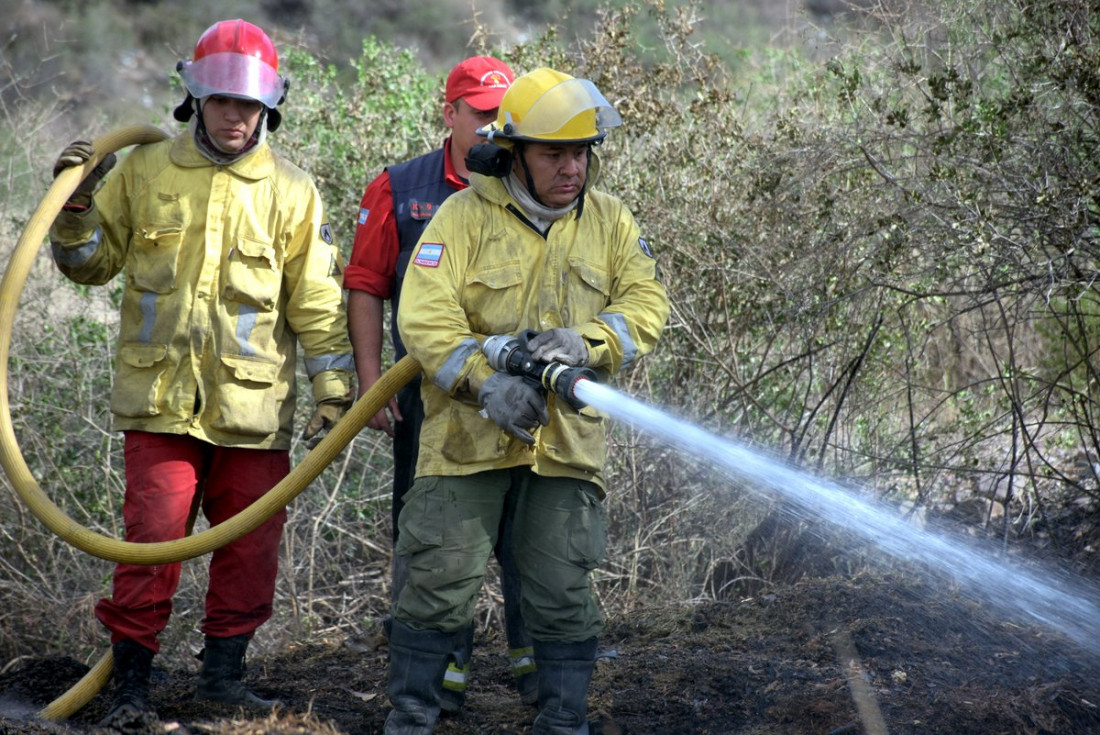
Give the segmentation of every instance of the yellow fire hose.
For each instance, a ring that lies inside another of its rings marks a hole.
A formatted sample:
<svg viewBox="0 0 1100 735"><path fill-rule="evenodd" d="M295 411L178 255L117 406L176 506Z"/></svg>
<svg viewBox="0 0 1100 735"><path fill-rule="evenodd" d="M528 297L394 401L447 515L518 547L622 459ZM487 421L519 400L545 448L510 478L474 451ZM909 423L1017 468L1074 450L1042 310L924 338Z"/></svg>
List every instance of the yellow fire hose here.
<svg viewBox="0 0 1100 735"><path fill-rule="evenodd" d="M100 559L131 564L152 565L182 561L203 555L249 533L289 503L319 475L399 389L419 373L421 367L412 357L405 357L392 367L354 404L348 412L283 480L237 516L197 534L173 541L152 543L131 543L108 537L81 526L61 510L39 487L22 456L14 433L8 396L8 366L14 318L25 281L39 249L53 221L78 184L107 154L128 146L156 142L168 136L153 126L133 126L120 129L92 141L96 155L83 166L62 170L35 211L14 250L0 285L0 461L14 488L34 515L50 530L70 544ZM113 654L109 649L81 681L38 713L45 720L62 720L82 707L105 685L113 667Z"/></svg>

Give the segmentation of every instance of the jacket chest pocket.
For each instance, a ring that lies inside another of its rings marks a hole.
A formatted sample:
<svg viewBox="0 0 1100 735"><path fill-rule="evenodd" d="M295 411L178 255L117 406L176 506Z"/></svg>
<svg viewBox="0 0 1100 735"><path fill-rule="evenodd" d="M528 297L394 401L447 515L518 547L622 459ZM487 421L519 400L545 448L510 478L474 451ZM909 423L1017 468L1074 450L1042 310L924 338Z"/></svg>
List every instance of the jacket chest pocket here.
<svg viewBox="0 0 1100 735"><path fill-rule="evenodd" d="M276 249L271 242L242 236L238 236L228 255L223 296L229 300L254 306L264 311L272 311L278 302L281 286L281 265L278 261Z"/></svg>
<svg viewBox="0 0 1100 735"><path fill-rule="evenodd" d="M569 270L565 280L566 290L563 317L567 325L572 325L585 323L603 311L610 302L611 280L607 270L581 258L569 257Z"/></svg>
<svg viewBox="0 0 1100 735"><path fill-rule="evenodd" d="M462 297L462 304L473 332L483 334L514 334L518 329L522 306L522 273L519 263L511 262L480 268L468 274Z"/></svg>
<svg viewBox="0 0 1100 735"><path fill-rule="evenodd" d="M182 238L182 227L178 224L165 224L163 225L148 225L137 228L132 238L126 266L129 281L132 287L136 290L161 294L166 294L175 291L180 247Z"/></svg>

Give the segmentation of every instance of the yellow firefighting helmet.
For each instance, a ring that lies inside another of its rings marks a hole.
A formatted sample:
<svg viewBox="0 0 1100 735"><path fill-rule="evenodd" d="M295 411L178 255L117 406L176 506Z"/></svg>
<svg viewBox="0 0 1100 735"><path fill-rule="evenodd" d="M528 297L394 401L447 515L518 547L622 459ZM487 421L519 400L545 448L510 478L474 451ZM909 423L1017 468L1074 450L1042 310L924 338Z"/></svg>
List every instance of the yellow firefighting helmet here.
<svg viewBox="0 0 1100 735"><path fill-rule="evenodd" d="M477 131L492 142L525 141L548 143L588 143L601 141L609 128L621 125L621 118L590 80L576 78L549 68L541 68L515 79L501 101L496 122Z"/></svg>

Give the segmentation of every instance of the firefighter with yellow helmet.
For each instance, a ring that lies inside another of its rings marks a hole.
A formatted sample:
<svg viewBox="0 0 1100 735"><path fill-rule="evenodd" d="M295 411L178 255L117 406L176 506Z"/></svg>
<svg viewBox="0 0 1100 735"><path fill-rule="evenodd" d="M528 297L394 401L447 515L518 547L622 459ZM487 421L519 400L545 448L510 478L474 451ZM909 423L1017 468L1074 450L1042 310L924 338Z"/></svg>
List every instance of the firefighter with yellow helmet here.
<svg viewBox="0 0 1100 735"><path fill-rule="evenodd" d="M126 488L122 510L128 542L158 542L184 537L192 507L200 507L212 526L236 514L272 488L289 472L298 343L302 346L317 408L304 434L315 437L338 420L350 402L353 361L342 301L341 262L315 184L307 174L272 151L265 136L281 122L278 107L288 90L272 40L259 27L240 19L217 22L198 38L193 57L177 66L188 94L174 114L188 129L173 139L138 147L94 190L115 161L112 153L76 190L51 227L52 252L60 271L76 283L102 284L123 273L116 373L111 398L114 427L124 433ZM199 699L268 709L276 702L259 697L242 684L246 648L256 629L271 617L281 532L287 516L284 509L252 532L212 553L202 628L205 646L197 690ZM96 616L109 631L114 655L115 701L104 723L120 729L153 710L147 701L151 664L179 582L180 563L152 566L116 565L111 595L96 604ZM54 170L82 164L96 153L88 143L77 141L61 152Z"/></svg>
<svg viewBox="0 0 1100 735"><path fill-rule="evenodd" d="M669 312L666 292L657 278L655 261L632 214L619 199L592 187L600 166L593 148L622 120L592 82L544 67L517 78L502 100L496 121L478 132L487 140L469 153L470 187L449 197L426 228L413 254L397 322L408 352L423 365L424 418L416 477L400 515L399 553L409 555L409 578L396 603L390 641L389 697L393 707L385 726L386 735L425 735L432 732L439 712L439 684L471 618L501 514L514 502L514 546L521 577L523 615L532 638L539 679L538 709L531 735L588 734L587 695L603 621L588 576L603 558L606 442L604 419L521 376L499 370L486 353L488 339L522 334L534 364L561 364L605 378L623 371L655 347Z"/></svg>

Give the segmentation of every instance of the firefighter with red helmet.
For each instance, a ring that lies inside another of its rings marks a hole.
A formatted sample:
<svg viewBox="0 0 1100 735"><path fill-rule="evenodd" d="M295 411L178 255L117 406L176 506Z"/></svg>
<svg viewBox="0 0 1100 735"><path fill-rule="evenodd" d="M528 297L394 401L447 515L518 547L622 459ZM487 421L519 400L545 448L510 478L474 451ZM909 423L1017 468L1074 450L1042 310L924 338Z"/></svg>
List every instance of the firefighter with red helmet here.
<svg viewBox="0 0 1100 735"><path fill-rule="evenodd" d="M350 403L354 365L343 306L342 265L316 186L307 174L272 151L265 135L278 127L288 82L279 73L276 49L264 30L241 19L215 23L199 38L192 57L177 66L188 94L174 116L188 128L173 139L135 148L116 168L111 154L77 188L49 230L53 257L62 273L79 284L103 284L124 273L115 374L110 402L115 428L124 434L126 488L122 510L128 542L162 542L186 535L192 508L201 508L210 525L221 523L254 502L288 474L296 396L297 349L301 345L316 407L302 437L314 441L339 420ZM245 653L254 631L272 615L279 546L286 513L284 509L252 532L212 553L203 620L204 654L196 694L199 699L257 708L274 706L242 684ZM180 579L180 563L151 566L117 564L110 596L97 602L95 614L110 633L115 663L115 701L104 723L116 727L152 711L147 699L151 665ZM89 143L77 141L60 153L54 172L83 163L96 154Z"/></svg>

